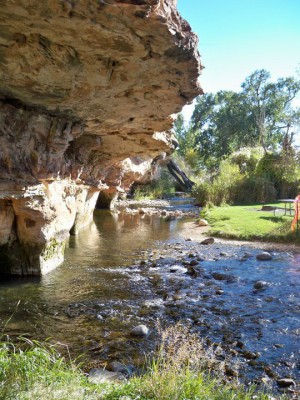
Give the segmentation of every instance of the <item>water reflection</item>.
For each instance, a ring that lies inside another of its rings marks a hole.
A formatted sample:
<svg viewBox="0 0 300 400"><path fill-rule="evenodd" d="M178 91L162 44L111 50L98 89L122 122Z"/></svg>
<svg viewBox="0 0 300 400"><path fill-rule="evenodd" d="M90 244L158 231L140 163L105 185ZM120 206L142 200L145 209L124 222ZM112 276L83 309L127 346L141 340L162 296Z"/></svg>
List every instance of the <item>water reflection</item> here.
<svg viewBox="0 0 300 400"><path fill-rule="evenodd" d="M90 337L103 337L103 326L93 318L86 316L73 319L66 314L66 309L70 303L90 301L103 301L108 302L112 299L129 300L142 295L139 291L132 287L132 278L135 282L134 286L138 286L139 282L133 276L131 272L124 272L124 268L134 263L142 250L153 246L158 240L163 241L175 236L181 221L166 222L162 219L154 216L145 216L141 218L137 215L113 214L104 210L97 210L94 216L94 221L77 236L70 237L69 244L66 250L65 262L54 271L40 278L8 278L0 283L0 319L2 327L14 312L13 318L6 327L6 333L14 335L25 333L44 339L48 337L67 343L76 351L82 351L82 344ZM106 273L107 268L114 268L114 273ZM18 300L20 304L14 313Z"/></svg>

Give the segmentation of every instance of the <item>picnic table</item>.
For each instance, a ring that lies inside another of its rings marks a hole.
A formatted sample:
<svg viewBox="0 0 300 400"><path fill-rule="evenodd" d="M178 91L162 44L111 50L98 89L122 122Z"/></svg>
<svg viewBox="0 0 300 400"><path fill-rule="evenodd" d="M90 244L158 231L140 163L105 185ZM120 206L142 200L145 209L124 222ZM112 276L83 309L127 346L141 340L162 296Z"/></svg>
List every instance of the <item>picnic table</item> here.
<svg viewBox="0 0 300 400"><path fill-rule="evenodd" d="M294 212L294 206L291 205L294 205L295 199L279 199L278 202L280 203L284 203L284 207L274 206L274 215L276 215L276 210L284 210L284 215L290 214L288 215L292 216Z"/></svg>

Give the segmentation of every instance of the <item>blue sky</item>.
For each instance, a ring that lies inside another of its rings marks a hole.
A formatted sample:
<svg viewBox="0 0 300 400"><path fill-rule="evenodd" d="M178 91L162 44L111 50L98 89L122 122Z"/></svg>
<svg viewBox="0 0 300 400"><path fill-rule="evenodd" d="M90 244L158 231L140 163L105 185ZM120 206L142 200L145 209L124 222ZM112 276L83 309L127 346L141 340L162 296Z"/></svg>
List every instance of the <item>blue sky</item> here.
<svg viewBox="0 0 300 400"><path fill-rule="evenodd" d="M273 80L287 76L296 75L296 69L300 67L300 0L178 0L177 7L183 17L188 20L193 30L199 36L199 49L202 61L205 67L200 78L201 84L205 92L215 92L219 90L240 90L240 86L246 77L256 70L264 68L270 72Z"/></svg>

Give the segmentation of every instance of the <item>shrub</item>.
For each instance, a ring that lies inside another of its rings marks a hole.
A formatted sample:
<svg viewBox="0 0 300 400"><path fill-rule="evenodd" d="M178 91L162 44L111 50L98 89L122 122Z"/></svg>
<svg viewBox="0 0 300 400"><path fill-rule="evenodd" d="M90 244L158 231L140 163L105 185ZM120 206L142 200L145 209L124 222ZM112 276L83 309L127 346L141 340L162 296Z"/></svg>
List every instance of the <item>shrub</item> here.
<svg viewBox="0 0 300 400"><path fill-rule="evenodd" d="M235 199L235 203L248 204L274 202L277 198L276 190L273 183L266 177L256 177L252 175L243 180L237 189Z"/></svg>
<svg viewBox="0 0 300 400"><path fill-rule="evenodd" d="M208 203L219 206L219 205L224 204L233 203L236 197L239 185L240 185L244 178L243 174L241 173L238 165L232 163L228 160L221 161L219 173L216 177L212 179L212 182L206 181L201 182L200 184L196 185L192 193L200 204L204 205Z"/></svg>

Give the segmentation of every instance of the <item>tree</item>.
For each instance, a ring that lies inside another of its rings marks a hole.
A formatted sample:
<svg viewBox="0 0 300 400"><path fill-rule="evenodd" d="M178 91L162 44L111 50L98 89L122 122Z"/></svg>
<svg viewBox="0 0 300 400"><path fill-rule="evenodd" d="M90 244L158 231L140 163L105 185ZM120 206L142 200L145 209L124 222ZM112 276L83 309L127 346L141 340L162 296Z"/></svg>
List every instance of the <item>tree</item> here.
<svg viewBox="0 0 300 400"><path fill-rule="evenodd" d="M300 89L300 82L293 78L281 78L275 83L269 82L270 74L265 70L257 70L246 79L242 86L247 109L252 114L258 136L258 141L265 151L272 149L274 150L279 143L283 144L283 138L291 144L293 137L290 130L291 127L299 124L299 110L292 109L292 101L296 96Z"/></svg>
<svg viewBox="0 0 300 400"><path fill-rule="evenodd" d="M215 94L207 94L198 98L194 112L192 116L189 135L185 134L185 140L189 139L191 146L197 150L199 158L204 165L211 167L218 165L223 156L228 155L242 147L248 146L253 147L261 145L265 151L275 151L281 148L288 148L292 146L295 133L299 127L300 115L299 109L294 108L292 102L300 90L300 81L293 77L281 78L276 82L270 82L270 74L264 70L259 70L247 77L242 86L242 90L237 93L230 91L221 91Z"/></svg>

